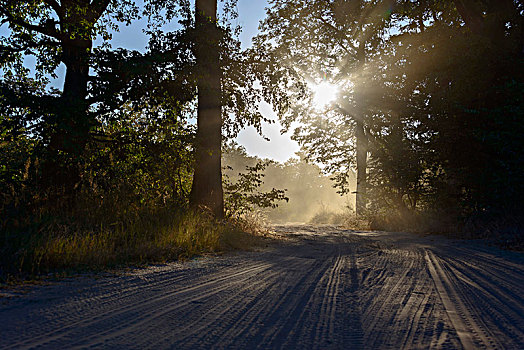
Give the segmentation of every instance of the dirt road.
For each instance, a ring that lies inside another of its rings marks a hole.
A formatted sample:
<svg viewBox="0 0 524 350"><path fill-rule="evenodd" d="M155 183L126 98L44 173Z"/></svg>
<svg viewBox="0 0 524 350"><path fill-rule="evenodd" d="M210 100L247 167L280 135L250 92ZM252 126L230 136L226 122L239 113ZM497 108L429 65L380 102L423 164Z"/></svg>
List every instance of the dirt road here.
<svg viewBox="0 0 524 350"><path fill-rule="evenodd" d="M209 349L214 348L241 349L398 349L402 348L469 349L524 349L524 255L491 248L469 241L455 241L436 236L423 237L409 234L358 232L327 227L289 226L274 227L290 239L261 251L194 260L188 263L159 266L98 278L82 277L33 288L28 294L0 298L0 348L137 348Z"/></svg>

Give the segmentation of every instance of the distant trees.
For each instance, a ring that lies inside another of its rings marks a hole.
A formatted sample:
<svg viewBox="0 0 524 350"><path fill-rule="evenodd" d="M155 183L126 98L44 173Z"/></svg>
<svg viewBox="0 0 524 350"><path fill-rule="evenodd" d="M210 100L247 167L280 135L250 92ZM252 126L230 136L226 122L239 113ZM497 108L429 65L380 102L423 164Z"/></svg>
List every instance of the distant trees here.
<svg viewBox="0 0 524 350"><path fill-rule="evenodd" d="M322 174L321 170L317 165L308 163L302 158L298 159L292 158L283 164L261 159L255 156L249 156L243 147L233 143L227 145L224 149L224 153L225 196L226 210L228 214L237 211L250 215L262 215L272 222L308 222L318 215L323 213L329 216L349 214L348 205L353 209L353 203L348 203L351 196L354 202L354 195L340 196L332 186L332 182L329 176ZM348 178L354 187L356 179L354 175Z"/></svg>

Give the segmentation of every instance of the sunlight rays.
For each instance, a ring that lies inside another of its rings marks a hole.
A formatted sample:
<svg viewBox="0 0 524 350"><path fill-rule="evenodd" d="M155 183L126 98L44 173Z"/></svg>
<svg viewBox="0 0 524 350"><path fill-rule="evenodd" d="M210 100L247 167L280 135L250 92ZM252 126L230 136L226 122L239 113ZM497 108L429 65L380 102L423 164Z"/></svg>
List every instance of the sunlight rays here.
<svg viewBox="0 0 524 350"><path fill-rule="evenodd" d="M323 109L334 101L339 93L340 90L338 86L330 83L326 81L323 81L319 84L309 86L313 93L313 103L316 109Z"/></svg>

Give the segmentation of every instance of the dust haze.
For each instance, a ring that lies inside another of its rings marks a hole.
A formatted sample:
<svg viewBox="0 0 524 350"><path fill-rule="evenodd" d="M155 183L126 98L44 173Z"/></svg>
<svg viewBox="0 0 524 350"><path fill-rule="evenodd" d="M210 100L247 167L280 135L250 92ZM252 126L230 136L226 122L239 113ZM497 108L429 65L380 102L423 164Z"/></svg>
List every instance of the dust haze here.
<svg viewBox="0 0 524 350"><path fill-rule="evenodd" d="M279 189L285 189L289 202L280 201L277 208L259 208L268 221L274 223L316 223L335 224L342 223L344 218L353 213L355 202L355 194L340 195L334 187L334 183L328 175L323 174L321 170L317 165L306 162L303 158L293 158L284 163L271 163L264 172L263 183L260 188L260 192L267 192L274 188ZM224 172L233 182L239 173L245 172L246 166L253 166L261 159L248 155L243 147L235 146L226 148L223 157ZM349 180L351 189L355 187L355 178L353 175Z"/></svg>

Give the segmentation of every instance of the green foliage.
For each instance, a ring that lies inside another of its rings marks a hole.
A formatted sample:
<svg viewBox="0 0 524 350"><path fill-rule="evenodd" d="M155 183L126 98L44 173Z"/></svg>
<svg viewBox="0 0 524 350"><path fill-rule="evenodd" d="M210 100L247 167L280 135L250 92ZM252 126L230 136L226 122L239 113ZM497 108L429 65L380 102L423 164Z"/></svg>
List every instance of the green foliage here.
<svg viewBox="0 0 524 350"><path fill-rule="evenodd" d="M350 2L333 0L320 2L272 1L260 34L255 41L261 62L272 60L275 66L271 71L261 70L261 82L272 94L275 107L287 127L296 119L301 122L294 135L310 159L325 165L325 170L333 173L341 192L353 191L347 179L355 165L355 124L363 122L370 157L367 169L367 207L369 217L379 226L429 227L423 221L441 229L461 228L463 222L475 217L493 218L497 213L520 212L522 207L522 105L522 62L523 5L521 1L438 1L422 2L404 1L390 2ZM341 92L334 104L320 111L312 103L306 84L318 83L320 77L340 86ZM286 88L292 91L284 97L279 97Z"/></svg>
<svg viewBox="0 0 524 350"><path fill-rule="evenodd" d="M93 153L86 163L86 167L84 172L85 180L92 192L94 186L101 190L100 196L104 196L106 192L116 192L120 198L125 192L131 197L127 199L130 203L144 203L155 206L162 206L168 203L175 203L183 206L187 200L192 169L192 154L191 150L192 134L192 128L185 127L182 123L176 123L160 119L148 119L145 115L129 113L126 119L122 118L99 129L99 134L104 136L99 141L93 144Z"/></svg>
<svg viewBox="0 0 524 350"><path fill-rule="evenodd" d="M244 215L258 208L278 208L277 201L290 201L285 195L286 190L273 188L269 191L265 192L258 192L263 183L262 179L265 175L262 172L273 162L269 161L259 161L253 166L246 166L246 172L238 174L235 182L231 182L226 175L224 178L224 187L225 201L226 217L235 217Z"/></svg>
<svg viewBox="0 0 524 350"><path fill-rule="evenodd" d="M188 256L245 240L236 228L187 211L194 166L196 94L199 71L195 59L195 43L202 35L196 27L192 7L188 1L146 2L145 15L151 20L147 33L150 37L147 51L142 53L121 49L113 50L108 43L113 31L139 17L138 9L133 1L87 1L62 2L32 0L28 1L4 1L0 6L0 21L10 28L0 39L0 207L1 262L0 275L44 272L54 268L93 267L129 262L154 261ZM220 68L228 73L222 81L224 132L226 138L234 137L243 125L253 125L260 129L261 116L257 107L261 97L260 91L253 87L256 78L252 70L253 61L241 53L237 29L230 24L235 15L235 1L227 1L225 15L220 21ZM283 191L276 190L258 194L258 175L246 175L240 184L230 184L237 207L229 212L232 221L254 206L276 206L275 201L284 199ZM61 63L67 67L63 90L46 87ZM22 63L28 55L36 56L36 66L30 69ZM178 21L181 27L169 33L164 25ZM103 39L100 47L92 47L96 37ZM241 226L250 230L247 220ZM260 167L249 172L261 171Z"/></svg>

